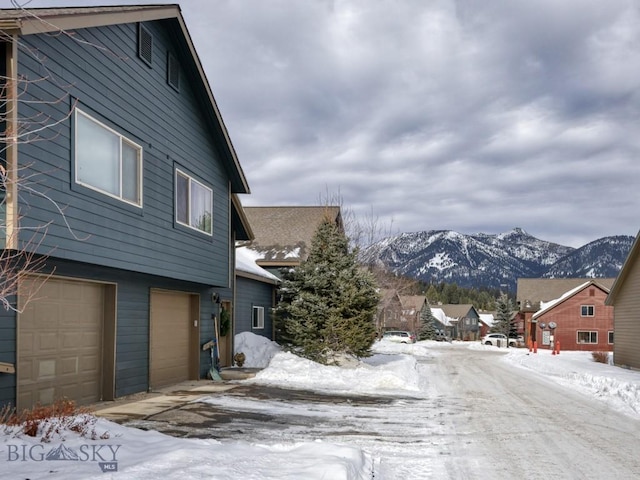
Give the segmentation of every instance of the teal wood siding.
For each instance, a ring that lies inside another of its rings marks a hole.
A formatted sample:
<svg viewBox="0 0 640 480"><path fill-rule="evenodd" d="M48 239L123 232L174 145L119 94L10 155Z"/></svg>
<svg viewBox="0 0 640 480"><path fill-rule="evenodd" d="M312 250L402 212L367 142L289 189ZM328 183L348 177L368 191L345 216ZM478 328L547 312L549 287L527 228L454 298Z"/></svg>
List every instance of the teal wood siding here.
<svg viewBox="0 0 640 480"><path fill-rule="evenodd" d="M12 310L7 310L0 307L0 361L16 365L16 313ZM0 408L4 405L9 404L15 406L16 378L15 374L0 373Z"/></svg>
<svg viewBox="0 0 640 480"><path fill-rule="evenodd" d="M31 184L22 187L21 213L26 216L22 225L34 227L49 224L44 235L42 230L36 234L39 252L60 258L210 285L226 286L230 284L229 256L230 246L230 198L229 175L223 162L218 137L203 106L205 102L183 41L170 20L144 23L153 36L153 63L151 68L137 57L137 23L77 30L72 37L64 35L30 35L22 38L23 44L44 59L40 63L22 47L19 54L20 73L31 80L48 79L30 84L24 98L56 103L20 104L19 115L23 119L50 117L52 122L61 122L41 134L49 140L22 144L19 148L19 160L23 175ZM138 208L74 183L73 159L74 137L73 116L67 117L74 105L143 148L143 208ZM174 218L174 176L176 167L213 189L213 238L177 224ZM166 83L167 51L170 51L181 64L180 92ZM30 194L28 188L47 195L63 209L73 235L55 205L43 196ZM34 232L25 229L20 240L27 242Z"/></svg>
<svg viewBox="0 0 640 480"><path fill-rule="evenodd" d="M205 285L172 280L162 277L134 273L73 262L50 260L47 268L55 268L55 276L117 284L116 320L115 383L115 396L119 397L148 390L149 356L149 313L150 289L173 290L197 294L200 298L200 313L199 324L200 346L213 337L211 314L217 310L211 301L212 290ZM16 353L16 312L0 309L0 361L15 363ZM16 386L16 375L0 374L0 407L4 404L15 404ZM209 352L200 351L200 377L205 378L210 366Z"/></svg>
<svg viewBox="0 0 640 480"><path fill-rule="evenodd" d="M273 325L272 318L273 296L274 286L270 284L238 276L236 284L235 325L235 334L246 332L250 332L267 338L273 341ZM260 306L264 307L264 329L252 329L252 314L253 306Z"/></svg>

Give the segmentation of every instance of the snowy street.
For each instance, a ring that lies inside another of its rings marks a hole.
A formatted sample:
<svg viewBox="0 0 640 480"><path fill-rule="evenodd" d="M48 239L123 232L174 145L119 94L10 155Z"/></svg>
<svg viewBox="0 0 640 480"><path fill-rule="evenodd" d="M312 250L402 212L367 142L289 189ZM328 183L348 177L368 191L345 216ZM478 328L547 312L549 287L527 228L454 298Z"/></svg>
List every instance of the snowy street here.
<svg viewBox="0 0 640 480"><path fill-rule="evenodd" d="M174 435L240 441L263 444L321 441L358 447L373 455L375 479L488 479L605 478L632 479L640 472L640 421L610 408L601 401L550 380L536 371L521 369L503 359L508 350L489 347L469 348L468 344L448 344L429 342L429 348L419 345L386 345L393 353L376 355L369 360L377 366L397 360L400 349L413 354L420 384L415 391L384 392L380 397L361 396L362 387L357 381L351 393L310 392L302 390L291 392L274 387L273 383L287 384L286 374L279 383L267 379L246 383L226 393L209 397L175 412L129 425L169 432ZM526 356L524 349L511 349L511 355ZM539 358L550 357L549 351L540 351ZM322 390L323 377L319 375L316 381ZM594 363L595 367L613 368Z"/></svg>
<svg viewBox="0 0 640 480"><path fill-rule="evenodd" d="M106 410L136 412L120 418L121 425L102 417L97 420L94 439L64 428L47 442L22 434L16 426L0 429L0 456L3 478L82 480L92 478L127 480L204 480L279 480L552 479L636 479L640 470L640 373L594 362L589 352L565 352L553 357L548 349L530 355L526 349L500 349L475 342L457 343L427 341L409 345L381 341L374 344L374 355L363 362L341 367L320 365L285 352L265 338L246 333L236 338L250 366L261 368L255 378L221 383L202 381L190 386L178 385L161 396L110 405ZM166 407L154 410L148 406L164 399Z"/></svg>

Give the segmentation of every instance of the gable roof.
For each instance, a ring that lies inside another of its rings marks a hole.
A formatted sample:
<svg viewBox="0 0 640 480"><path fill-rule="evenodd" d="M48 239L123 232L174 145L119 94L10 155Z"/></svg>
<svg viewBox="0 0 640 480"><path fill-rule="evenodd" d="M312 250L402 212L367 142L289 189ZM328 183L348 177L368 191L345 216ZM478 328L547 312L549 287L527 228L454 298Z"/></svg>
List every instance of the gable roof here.
<svg viewBox="0 0 640 480"><path fill-rule="evenodd" d="M478 318L479 318L478 312L477 312L472 304L444 304L437 307L442 309L448 318L456 319L465 318L470 311L473 310Z"/></svg>
<svg viewBox="0 0 640 480"><path fill-rule="evenodd" d="M605 301L605 305L614 305L617 296L622 286L626 280L633 267L638 261L640 254L640 232L638 232L630 251L624 263L622 268L610 289L607 299Z"/></svg>
<svg viewBox="0 0 640 480"><path fill-rule="evenodd" d="M479 320L483 323L489 327L492 327L495 321L495 317L493 313L479 313Z"/></svg>
<svg viewBox="0 0 640 480"><path fill-rule="evenodd" d="M337 224L342 231L343 228L340 207L336 206L305 207L300 206L286 207L245 207L244 210L255 236L250 248L260 252L261 258L257 261L261 265L297 265L308 257L313 237L324 218L328 218Z"/></svg>
<svg viewBox="0 0 640 480"><path fill-rule="evenodd" d="M179 5L166 4L164 5L152 5L96 7L37 8L15 9L0 9L0 30L9 35L26 35L57 32L67 32L75 29L160 20L168 20L168 24L175 34L176 41L180 42L185 52L184 58L189 57L191 62L185 61L184 67L190 76L198 80L199 88L194 89L199 93L207 117L213 127L214 136L223 147L219 151L225 164L231 183L231 193L250 193L249 187L210 87L209 83L183 18Z"/></svg>
<svg viewBox="0 0 640 480"><path fill-rule="evenodd" d="M589 287L594 286L599 289L608 294L609 293L609 289L601 285L594 280L590 280L568 291L563 294L558 298L546 303L543 302L541 305L541 309L536 312L532 317L532 319L535 319L546 313L565 301L570 298Z"/></svg>
<svg viewBox="0 0 640 480"><path fill-rule="evenodd" d="M400 299L403 309L408 310L413 309L415 313L421 311L424 306L426 302L425 296L421 295L412 295L408 296L400 296Z"/></svg>
<svg viewBox="0 0 640 480"><path fill-rule="evenodd" d="M520 310L526 309L530 311L538 309L540 302L548 302L558 298L565 293L589 281L593 281L609 291L616 278L599 278L595 279L585 278L560 278L556 279L536 278L519 278L517 281L517 305Z"/></svg>
<svg viewBox="0 0 640 480"><path fill-rule="evenodd" d="M436 320L444 326L450 327L452 326L451 321L452 319L448 317L445 313L441 308L437 308L431 307L431 310L432 314Z"/></svg>

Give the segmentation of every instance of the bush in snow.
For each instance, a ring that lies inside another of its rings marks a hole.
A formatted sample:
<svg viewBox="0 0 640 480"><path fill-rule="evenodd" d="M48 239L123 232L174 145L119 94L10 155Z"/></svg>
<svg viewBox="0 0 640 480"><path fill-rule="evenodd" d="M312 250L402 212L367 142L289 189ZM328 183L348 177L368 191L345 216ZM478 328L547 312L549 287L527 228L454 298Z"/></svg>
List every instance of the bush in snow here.
<svg viewBox="0 0 640 480"><path fill-rule="evenodd" d="M609 353L600 351L601 352L592 352L592 356L595 362L607 364L609 363Z"/></svg>
<svg viewBox="0 0 640 480"><path fill-rule="evenodd" d="M62 436L65 431L75 432L83 437L94 439L98 438L105 439L110 437L107 431L99 435L95 429L96 418L89 409L77 406L72 400L63 398L56 401L51 405L37 405L30 409L26 409L19 413L8 406L0 410L0 425L4 426L5 433L10 433L13 427L17 427L19 433L32 437L41 436L40 441L49 443L55 436Z"/></svg>
<svg viewBox="0 0 640 480"><path fill-rule="evenodd" d="M281 287L281 298L275 310L276 334L278 343L303 357L325 364L337 354L345 354L361 357L369 356L375 337L374 317L377 309L378 299L373 278L370 273L360 268L356 260L356 252L350 251L347 238L333 221L326 218L320 225L313 238L308 259L298 267L285 273Z"/></svg>

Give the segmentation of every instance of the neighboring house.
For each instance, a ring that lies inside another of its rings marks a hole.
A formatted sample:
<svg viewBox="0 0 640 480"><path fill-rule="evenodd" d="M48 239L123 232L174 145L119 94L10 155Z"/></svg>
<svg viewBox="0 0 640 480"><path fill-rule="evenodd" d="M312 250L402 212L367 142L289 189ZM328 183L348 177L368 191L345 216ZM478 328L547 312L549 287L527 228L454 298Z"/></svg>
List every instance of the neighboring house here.
<svg viewBox="0 0 640 480"><path fill-rule="evenodd" d="M177 5L0 10L2 89L6 96L3 131L25 132L31 125L22 119L45 118L54 128L39 133L41 140L3 147L2 160L9 178L1 222L8 234L3 240L6 253L25 247L48 258L42 273L52 276L26 275L20 280L17 310L0 310L0 362L14 367L15 373L0 373L0 403L28 407L65 396L83 405L206 376L211 358L200 346L212 338L218 292L233 288L234 242L252 238L235 194L249 193L249 188L181 14ZM30 195L18 185L24 178L48 197ZM6 77L30 81L29 88L17 89ZM50 222L46 231L31 229Z"/></svg>
<svg viewBox="0 0 640 480"><path fill-rule="evenodd" d="M380 296L376 319L376 330L380 336L385 330L406 330L406 325L403 321L402 312L403 308L401 298L395 289L384 289L379 292Z"/></svg>
<svg viewBox="0 0 640 480"><path fill-rule="evenodd" d="M517 312L516 319L519 335L521 330L526 342L540 341L537 322L531 320L533 316L541 307L541 303L549 302L560 297L565 293L579 286L592 279L588 278L568 278L554 279L532 278L519 278L517 282L516 305ZM616 278L599 278L595 279L603 288L610 289Z"/></svg>
<svg viewBox="0 0 640 480"><path fill-rule="evenodd" d="M615 365L636 369L640 369L640 323L639 319L640 305L640 233L638 233L625 262L606 299L606 304L614 307L615 342L613 348L613 360Z"/></svg>
<svg viewBox="0 0 640 480"><path fill-rule="evenodd" d="M236 248L236 289L234 334L249 332L274 340L274 328L272 318L272 310L275 305L276 289L280 282L279 278L255 264L259 255L246 247Z"/></svg>
<svg viewBox="0 0 640 480"><path fill-rule="evenodd" d="M479 323L479 315L474 306L470 304L444 304L437 307L442 309L447 317L451 318L450 322L453 327L453 338L466 341L479 339L480 326Z"/></svg>
<svg viewBox="0 0 640 480"><path fill-rule="evenodd" d="M287 206L283 207L245 207L244 210L255 236L254 240L247 247L259 253L256 263L281 279L280 268L289 268L297 266L308 257L312 240L318 228L324 219L328 218L344 231L340 208L336 206Z"/></svg>
<svg viewBox="0 0 640 480"><path fill-rule="evenodd" d="M543 324L547 326L544 330L539 328L538 347L546 346L553 348L554 343L560 341L560 350L605 351L611 351L613 347L614 324L613 319L613 307L604 305L609 292L608 288L604 287L596 280L590 280L565 293L560 297L550 302L541 304L541 309L532 316L532 321L539 327ZM549 328L550 323L557 325L553 332Z"/></svg>
<svg viewBox="0 0 640 480"><path fill-rule="evenodd" d="M494 313L479 313L479 337L481 338L488 334L493 326L495 322L495 318Z"/></svg>
<svg viewBox="0 0 640 480"><path fill-rule="evenodd" d="M400 300L402 308L401 318L402 320L402 324L407 326L402 330L407 330L418 334L421 328L421 314L424 308L428 308L428 304L425 295L413 295L411 296L400 296Z"/></svg>
<svg viewBox="0 0 640 480"><path fill-rule="evenodd" d="M452 339L454 339L455 329L452 323L452 319L446 316L445 312L440 308L436 308L432 307L431 311L435 319L436 326L436 330L441 332Z"/></svg>

